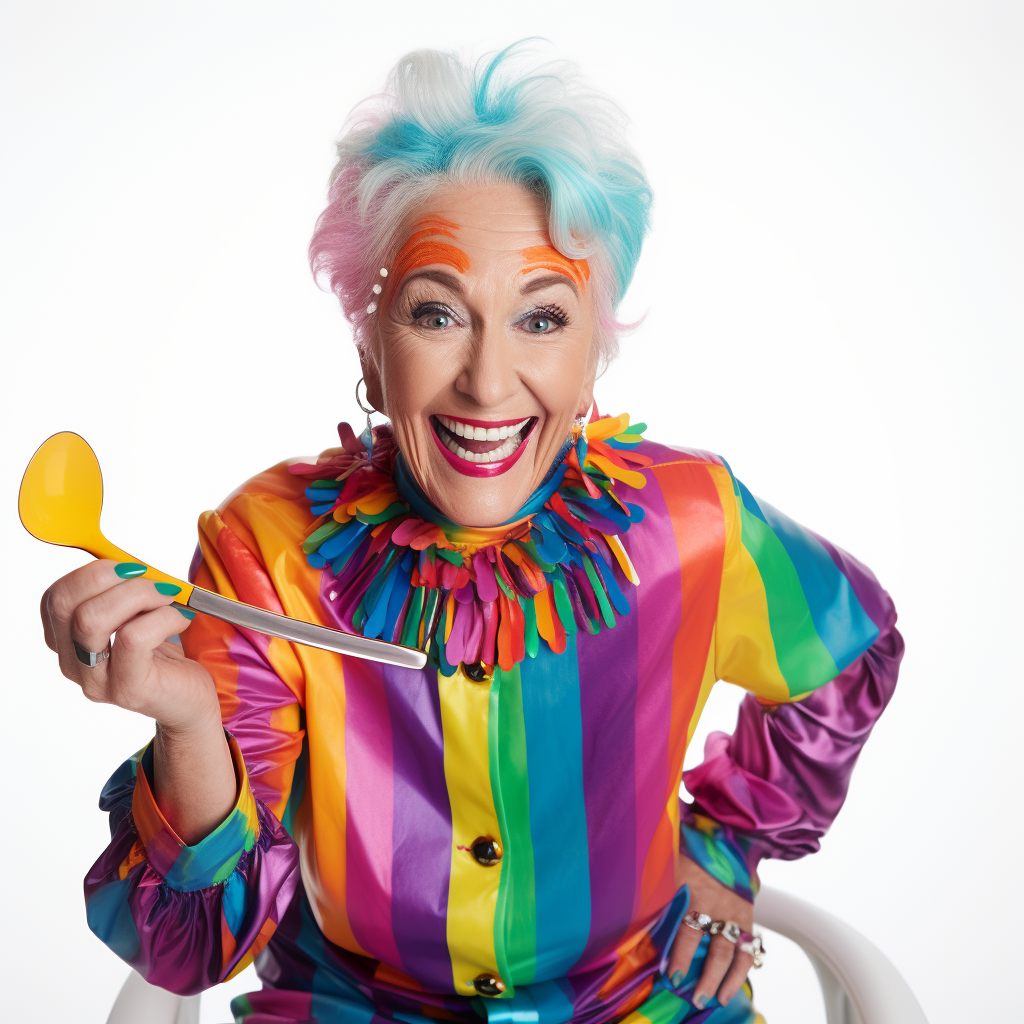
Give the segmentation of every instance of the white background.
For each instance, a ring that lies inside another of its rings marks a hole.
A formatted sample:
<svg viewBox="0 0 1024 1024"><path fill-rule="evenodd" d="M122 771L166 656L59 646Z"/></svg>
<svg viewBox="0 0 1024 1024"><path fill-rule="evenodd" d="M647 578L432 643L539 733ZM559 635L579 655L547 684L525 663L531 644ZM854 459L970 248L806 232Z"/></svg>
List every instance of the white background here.
<svg viewBox="0 0 1024 1024"><path fill-rule="evenodd" d="M303 255L332 163L331 142L351 104L378 87L396 57L420 45L480 52L531 34L544 35L626 108L656 193L654 229L623 314L648 317L597 390L601 409L647 420L652 438L720 451L753 491L867 561L895 598L908 648L898 691L862 756L845 809L816 857L764 866L763 879L837 912L877 943L910 981L933 1024L1021 1019L1010 978L1020 961L1020 560L1018 435L1021 326L1021 4L984 2L713 3L480 3L120 4L6 3L2 28L3 414L4 690L3 1020L102 1022L127 969L86 930L80 880L107 840L96 798L107 775L150 736L151 722L85 701L43 646L36 609L41 590L83 557L30 540L17 523L14 499L23 464L49 433L74 428L93 443L106 475L106 534L150 564L183 575L195 546L195 518L252 473L284 457L313 454L332 443L337 420L353 417L357 363L334 299L313 287ZM824 1019L810 969L795 950L778 941L755 984L769 1024L816 1024ZM708 726L731 727L736 693L723 684L707 712ZM224 992L205 997L204 1021L228 1020Z"/></svg>

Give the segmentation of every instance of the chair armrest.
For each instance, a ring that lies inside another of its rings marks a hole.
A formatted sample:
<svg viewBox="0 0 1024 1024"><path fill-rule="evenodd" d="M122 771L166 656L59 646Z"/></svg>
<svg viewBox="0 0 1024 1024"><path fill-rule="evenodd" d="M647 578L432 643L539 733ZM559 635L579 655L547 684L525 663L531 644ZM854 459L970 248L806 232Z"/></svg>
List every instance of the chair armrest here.
<svg viewBox="0 0 1024 1024"><path fill-rule="evenodd" d="M107 1020L107 1024L185 1024L199 1024L200 995L184 997L149 984L134 969L129 975L118 996Z"/></svg>
<svg viewBox="0 0 1024 1024"><path fill-rule="evenodd" d="M906 982L893 965L875 945L844 921L804 900L768 886L763 886L755 903L755 918L757 923L794 941L804 950L818 974L825 998L828 1024L928 1024L923 1010Z"/></svg>

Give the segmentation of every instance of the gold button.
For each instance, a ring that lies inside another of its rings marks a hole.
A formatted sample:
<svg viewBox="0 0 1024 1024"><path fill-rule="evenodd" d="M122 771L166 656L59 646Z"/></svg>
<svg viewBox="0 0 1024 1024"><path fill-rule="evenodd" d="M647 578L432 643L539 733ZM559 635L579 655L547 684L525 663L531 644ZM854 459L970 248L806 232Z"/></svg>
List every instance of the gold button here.
<svg viewBox="0 0 1024 1024"><path fill-rule="evenodd" d="M481 662L462 665L464 675L472 681L480 683L489 681L490 675L487 671L486 666Z"/></svg>
<svg viewBox="0 0 1024 1024"><path fill-rule="evenodd" d="M502 856L502 848L500 844L489 837L479 837L473 843L471 849L473 855L477 862L485 866L492 866L498 863Z"/></svg>
<svg viewBox="0 0 1024 1024"><path fill-rule="evenodd" d="M482 973L475 978L473 983L479 995L486 997L494 997L499 995L505 990L505 986L501 979L495 975L487 973Z"/></svg>

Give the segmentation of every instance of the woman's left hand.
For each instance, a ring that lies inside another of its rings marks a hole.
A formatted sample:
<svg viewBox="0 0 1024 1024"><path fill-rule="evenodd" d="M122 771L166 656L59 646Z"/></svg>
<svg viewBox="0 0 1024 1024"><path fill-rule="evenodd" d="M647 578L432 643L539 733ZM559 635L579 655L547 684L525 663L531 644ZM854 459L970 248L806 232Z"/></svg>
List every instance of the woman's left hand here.
<svg viewBox="0 0 1024 1024"><path fill-rule="evenodd" d="M677 886L688 885L690 895L688 912L706 914L716 921L733 922L749 934L753 925L753 904L723 885L693 861L683 857L676 874ZM751 954L739 951L737 943L732 942L722 934L712 935L702 972L695 988L692 1002L701 1010L713 996L723 1005L727 1004L740 989L753 962ZM682 923L679 928L670 953L668 975L674 986L680 984L690 968L691 961L703 936L701 931Z"/></svg>

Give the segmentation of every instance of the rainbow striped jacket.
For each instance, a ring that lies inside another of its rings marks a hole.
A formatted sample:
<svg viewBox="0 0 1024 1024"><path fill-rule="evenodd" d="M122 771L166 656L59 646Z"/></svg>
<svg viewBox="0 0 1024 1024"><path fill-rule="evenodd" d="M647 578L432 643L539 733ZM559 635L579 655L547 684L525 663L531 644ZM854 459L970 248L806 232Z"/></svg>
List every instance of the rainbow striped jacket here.
<svg viewBox="0 0 1024 1024"><path fill-rule="evenodd" d="M691 1008L700 957L681 986L665 977L668 948L689 896L675 881L679 860L688 855L733 889L753 899L761 857L793 858L813 851L842 804L857 753L892 693L902 649L891 601L867 568L751 494L717 456L640 441L621 420L588 431L590 445L496 557L444 538L411 493L392 492L387 460L353 466L352 437L311 466L277 465L244 484L218 510L203 514L193 581L226 596L326 625L422 640L428 606L438 629L432 664L419 672L341 656L257 634L200 615L181 638L187 653L211 671L240 784L236 808L211 835L189 848L175 835L152 796L150 747L127 761L105 787L100 805L111 813L112 842L85 879L88 925L118 954L155 984L187 994L215 985L255 960L265 987L235 1001L237 1021L508 1020L541 1022L753 1021L748 987L727 1007ZM747 689L734 735L712 734L703 764L685 775L693 804L679 801L684 755L711 689L720 679Z"/></svg>

